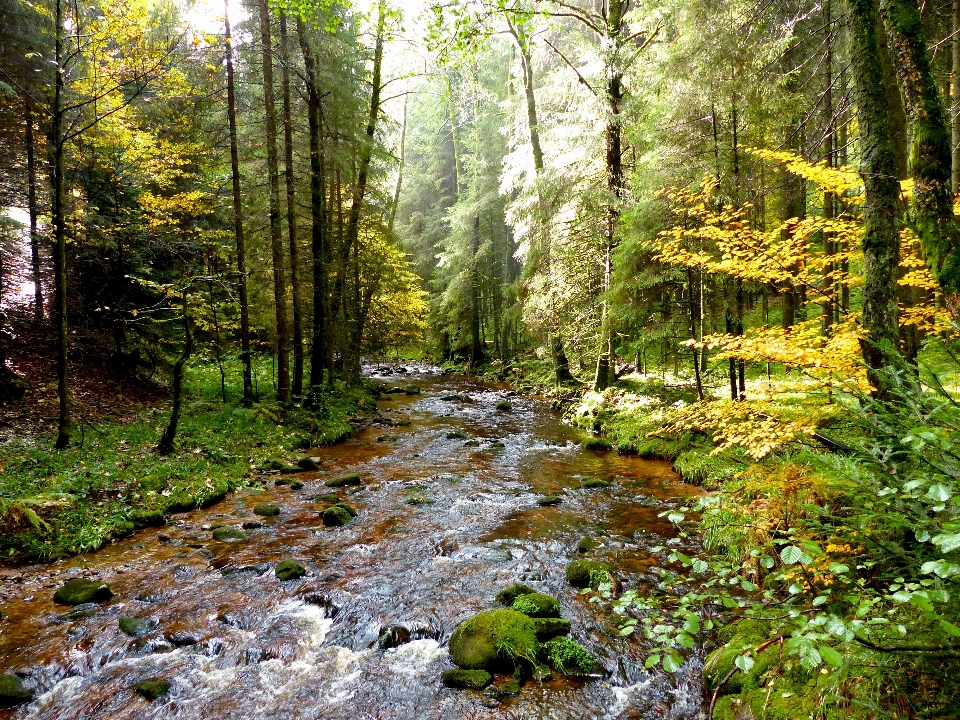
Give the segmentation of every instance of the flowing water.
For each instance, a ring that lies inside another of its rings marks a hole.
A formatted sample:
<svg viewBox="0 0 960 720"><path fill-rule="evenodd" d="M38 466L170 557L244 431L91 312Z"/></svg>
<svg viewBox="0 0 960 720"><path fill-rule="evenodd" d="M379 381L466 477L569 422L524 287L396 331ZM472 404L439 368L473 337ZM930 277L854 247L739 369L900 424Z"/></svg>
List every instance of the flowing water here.
<svg viewBox="0 0 960 720"><path fill-rule="evenodd" d="M673 675L643 670L644 652L639 640L620 638L600 608L565 583L564 570L583 535L594 535L603 544L589 555L610 563L625 587L656 591L658 567L649 547L680 542L659 513L696 489L684 485L666 463L579 449L579 435L537 398L509 397L513 411L495 411L507 388L421 368L380 381L421 386L421 395L385 395L379 405L386 422L364 430L342 445L309 451L321 459L320 471L297 475L304 488L277 487L266 477L264 491L244 490L209 509L176 515L165 528L148 529L100 551L42 568L9 574L1 589L8 618L0 623L0 672L16 673L37 695L31 704L0 712L0 718L43 719L143 718L392 720L510 718L699 718L704 712L698 651ZM456 626L473 613L494 607L496 591L520 581L557 597L573 627L571 637L599 657L603 670L591 679L526 680L518 697L497 698L481 692L443 688L439 674L452 665L445 643ZM354 471L367 483L346 498L361 512L352 523L339 529L322 526L316 495L329 492L323 481ZM106 580L116 594L109 603L70 610L52 603L54 588L75 575ZM130 689L134 682L156 676L172 681L170 693L152 703ZM285 557L299 560L309 571L304 579L279 582L272 565ZM247 525L248 542L224 543L211 539L211 525ZM135 639L117 628L119 615L151 619L155 629ZM277 518L257 518L251 508L266 501L282 506ZM613 481L611 489L581 490L585 476ZM538 507L538 495L561 495L560 506ZM398 626L384 637L407 642L383 650L380 631Z"/></svg>

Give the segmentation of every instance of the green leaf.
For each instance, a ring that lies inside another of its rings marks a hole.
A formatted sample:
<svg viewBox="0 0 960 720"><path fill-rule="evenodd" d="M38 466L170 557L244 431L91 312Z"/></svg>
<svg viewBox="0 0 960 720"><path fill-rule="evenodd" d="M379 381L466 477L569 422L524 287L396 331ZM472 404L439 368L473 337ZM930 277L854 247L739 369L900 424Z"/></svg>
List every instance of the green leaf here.
<svg viewBox="0 0 960 720"><path fill-rule="evenodd" d="M946 553L951 552L960 548L960 533L942 533L932 538L931 542L935 545L940 546L942 552Z"/></svg>
<svg viewBox="0 0 960 720"><path fill-rule="evenodd" d="M821 645L818 649L821 657L825 662L834 667L840 667L843 663L843 655L834 648L828 645Z"/></svg>
<svg viewBox="0 0 960 720"><path fill-rule="evenodd" d="M780 553L781 560L788 565L796 564L800 561L804 554L801 549L793 545L790 545L783 548Z"/></svg>
<svg viewBox="0 0 960 720"><path fill-rule="evenodd" d="M960 627L946 620L940 619L940 625L943 630L952 636L956 637L960 637Z"/></svg>
<svg viewBox="0 0 960 720"><path fill-rule="evenodd" d="M709 564L705 561L701 559L694 559L692 566L693 571L699 573L705 573L709 568Z"/></svg>
<svg viewBox="0 0 960 720"><path fill-rule="evenodd" d="M661 656L656 654L648 657L644 664L645 668L648 669L652 668L661 663Z"/></svg>
<svg viewBox="0 0 960 720"><path fill-rule="evenodd" d="M690 635L684 632L682 632L677 635L676 639L677 643L682 647L689 649L695 647L696 643L695 639Z"/></svg>
<svg viewBox="0 0 960 720"><path fill-rule="evenodd" d="M748 655L740 655L735 660L735 666L745 674L749 672L755 664L755 660Z"/></svg>
<svg viewBox="0 0 960 720"><path fill-rule="evenodd" d="M760 565L766 569L769 569L773 567L775 562L773 558L768 555L764 555L760 560Z"/></svg>
<svg viewBox="0 0 960 720"><path fill-rule="evenodd" d="M685 519L685 515L681 513L676 512L672 512L667 515L667 518L671 523L678 524Z"/></svg>
<svg viewBox="0 0 960 720"><path fill-rule="evenodd" d="M743 589L747 592L753 592L757 590L757 585L749 581L742 579L740 584Z"/></svg>
<svg viewBox="0 0 960 720"><path fill-rule="evenodd" d="M680 668L681 662L679 656L669 653L662 657L662 666L665 671L669 673L675 672Z"/></svg>
<svg viewBox="0 0 960 720"><path fill-rule="evenodd" d="M828 598L822 595L818 596L813 600L812 605L815 607L819 606L827 602Z"/></svg>
<svg viewBox="0 0 960 720"><path fill-rule="evenodd" d="M935 501L944 502L950 499L953 494L952 489L950 486L943 484L936 484L928 488L927 497Z"/></svg>

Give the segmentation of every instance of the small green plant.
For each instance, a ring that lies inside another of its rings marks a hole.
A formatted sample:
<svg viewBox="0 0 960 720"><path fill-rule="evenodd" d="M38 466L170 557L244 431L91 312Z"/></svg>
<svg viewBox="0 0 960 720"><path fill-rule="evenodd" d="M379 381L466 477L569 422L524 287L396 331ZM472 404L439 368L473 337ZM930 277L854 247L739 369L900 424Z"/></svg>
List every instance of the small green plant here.
<svg viewBox="0 0 960 720"><path fill-rule="evenodd" d="M598 662L584 647L564 636L560 636L552 639L543 644L541 654L545 661L561 673L565 675L588 675L598 668Z"/></svg>

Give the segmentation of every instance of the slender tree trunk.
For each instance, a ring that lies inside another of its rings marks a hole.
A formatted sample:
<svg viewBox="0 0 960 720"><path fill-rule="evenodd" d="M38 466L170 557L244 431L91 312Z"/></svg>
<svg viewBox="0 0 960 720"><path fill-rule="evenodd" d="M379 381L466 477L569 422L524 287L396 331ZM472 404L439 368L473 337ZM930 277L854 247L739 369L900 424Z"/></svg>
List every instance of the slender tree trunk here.
<svg viewBox="0 0 960 720"><path fill-rule="evenodd" d="M881 0L880 9L895 57L895 67L909 122L912 141L911 170L915 183L911 223L919 235L925 259L944 291L952 295L960 292L960 230L953 212L951 148L945 113L930 61L919 10L915 0Z"/></svg>
<svg viewBox="0 0 960 720"><path fill-rule="evenodd" d="M64 97L64 33L63 0L55 0L55 49L56 75L48 147L50 154L52 217L54 241L55 317L57 332L57 366L59 413L58 422L58 436L54 448L61 450L69 446L74 427L69 404L68 342L66 271L66 234L64 204Z"/></svg>
<svg viewBox="0 0 960 720"><path fill-rule="evenodd" d="M281 79L283 98L283 109L287 219L290 260L290 275L293 309L293 364L292 395L298 399L302 396L304 364L302 314L297 235L293 157L293 143L287 23L285 14L280 15L280 27Z"/></svg>
<svg viewBox="0 0 960 720"><path fill-rule="evenodd" d="M825 87L823 99L823 107L826 126L824 153L828 167L836 167L835 145L836 141L836 124L834 116L833 89L833 47L832 4L831 0L825 0L823 13L826 26ZM833 295L834 286L833 277L835 266L832 261L827 267L823 284L823 292L825 300L822 306L822 325L824 334L828 334L833 323L835 301ZM836 217L836 198L834 193L826 191L824 195L823 213L825 218L832 219ZM836 254L833 232L827 231L823 233L824 253L829 258Z"/></svg>
<svg viewBox="0 0 960 720"><path fill-rule="evenodd" d="M173 399L173 406L168 424L157 446L157 452L161 455L169 455L175 451L175 439L182 408L182 385L184 368L192 353L193 347L193 337L190 326L190 318L187 310L188 306L186 292L184 290L183 307L184 348L173 369L172 385Z"/></svg>
<svg viewBox="0 0 960 720"><path fill-rule="evenodd" d="M952 72L951 76L952 98L952 105L950 119L952 142L952 190L955 195L960 193L960 0L953 0L953 36L951 45L952 53Z"/></svg>
<svg viewBox="0 0 960 720"><path fill-rule="evenodd" d="M390 211L388 223L388 234L392 235L394 227L396 215L399 204L403 180L403 175L405 167L405 149L408 115L408 96L405 96L400 144L400 151L398 167L398 176Z"/></svg>
<svg viewBox="0 0 960 720"><path fill-rule="evenodd" d="M889 131L887 105L880 59L879 21L876 0L847 0L851 55L851 67L859 112L861 155L860 171L865 187L863 250L864 254L863 323L866 334L861 346L870 381L878 397L887 397L891 391L883 372L897 356L898 338L896 283L900 246L898 221L899 184L896 178L895 160Z"/></svg>
<svg viewBox="0 0 960 720"><path fill-rule="evenodd" d="M470 272L470 314L471 348L470 366L474 367L481 363L484 355L481 338L480 303L479 285L480 281L480 271L478 265L479 260L480 232L480 214L474 216L471 251L472 257Z"/></svg>
<svg viewBox="0 0 960 720"><path fill-rule="evenodd" d="M243 382L243 405L247 407L252 406L254 397L251 366L250 331L244 232L243 225L236 111L236 102L231 29L228 12L228 2L225 0L225 56L227 79L228 117L229 123L234 232L236 246L238 277L238 296L240 308L240 325L241 355Z"/></svg>
<svg viewBox="0 0 960 720"><path fill-rule="evenodd" d="M694 341L699 341L701 337L699 326L700 319L699 294L695 287L693 270L689 267L687 271L689 306L689 313L691 336ZM704 394L701 373L699 350L693 347L692 352L694 375L698 398L701 402L704 398ZM638 358L637 367L637 372L640 373L640 363Z"/></svg>
<svg viewBox="0 0 960 720"><path fill-rule="evenodd" d="M29 95L24 96L26 129L25 137L28 177L28 206L30 229L30 238L32 279L34 286L34 323L42 323L44 316L44 303L41 276L40 238L38 230L38 220L39 212L37 198L37 178L35 152L33 101Z"/></svg>
<svg viewBox="0 0 960 720"><path fill-rule="evenodd" d="M270 192L270 221L277 337L277 399L283 404L290 403L289 333L286 308L286 279L284 269L284 253L279 206L279 176L275 100L273 80L273 59L270 18L266 0L258 0L261 30L267 157Z"/></svg>
<svg viewBox="0 0 960 720"><path fill-rule="evenodd" d="M322 386L324 370L329 368L328 352L330 343L327 336L329 304L326 199L324 158L322 147L321 99L317 79L316 62L302 21L298 17L297 30L306 73L311 179L311 217L312 221L311 244L313 267L313 323L310 383L312 387Z"/></svg>

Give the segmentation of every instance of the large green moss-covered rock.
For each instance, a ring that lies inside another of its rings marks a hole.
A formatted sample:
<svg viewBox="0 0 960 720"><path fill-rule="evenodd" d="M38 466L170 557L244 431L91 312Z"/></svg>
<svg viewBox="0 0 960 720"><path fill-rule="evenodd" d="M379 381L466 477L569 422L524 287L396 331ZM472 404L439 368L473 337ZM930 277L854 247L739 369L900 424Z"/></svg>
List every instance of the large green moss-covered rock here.
<svg viewBox="0 0 960 720"><path fill-rule="evenodd" d="M595 588L604 582L611 582L613 577L609 566L599 561L590 559L580 559L568 564L566 570L566 578L569 584L578 588Z"/></svg>
<svg viewBox="0 0 960 720"><path fill-rule="evenodd" d="M536 627L532 619L522 613L509 609L498 609L479 613L461 623L450 638L449 646L454 662L463 669L481 669L491 671L515 669L523 660L531 664L535 662L539 646L536 636Z"/></svg>
<svg viewBox="0 0 960 720"><path fill-rule="evenodd" d="M5 674L0 676L0 707L13 707L30 701L33 697L33 692L24 687L20 679L14 676Z"/></svg>
<svg viewBox="0 0 960 720"><path fill-rule="evenodd" d="M143 635L153 630L157 625L153 619L149 618L138 618L127 616L120 616L118 620L119 628L126 634L136 637Z"/></svg>
<svg viewBox="0 0 960 720"><path fill-rule="evenodd" d="M352 473L342 477L329 480L324 483L328 487L335 488L362 485L362 479L360 475L356 473Z"/></svg>
<svg viewBox="0 0 960 720"><path fill-rule="evenodd" d="M212 532L212 536L217 540L221 542L239 542L247 540L247 535L237 528L230 526L223 526L215 528Z"/></svg>
<svg viewBox="0 0 960 720"><path fill-rule="evenodd" d="M522 583L519 583L502 590L496 594L495 599L498 603L508 606L512 604L519 596L537 592L534 588Z"/></svg>
<svg viewBox="0 0 960 720"><path fill-rule="evenodd" d="M466 688L481 690L490 685L493 679L491 674L484 670L474 670L450 669L445 671L441 674L441 678L444 685L448 687L461 689Z"/></svg>
<svg viewBox="0 0 960 720"><path fill-rule="evenodd" d="M322 512L322 521L325 526L336 527L347 525L353 518L349 512L343 507L339 505L334 505Z"/></svg>
<svg viewBox="0 0 960 720"><path fill-rule="evenodd" d="M63 584L55 593L54 602L71 606L94 602L104 602L112 598L113 593L110 587L106 582L79 578L74 578Z"/></svg>
<svg viewBox="0 0 960 720"><path fill-rule="evenodd" d="M724 644L708 656L703 668L703 676L711 688L716 689L723 680L735 666L736 658L751 651L769 638L769 627L759 621L748 619L727 626L721 631L719 640ZM780 656L780 648L774 645L764 649L759 655L753 656L754 664L747 673L736 671L720 689L720 696L729 695L763 687L763 676L772 668L779 664Z"/></svg>
<svg viewBox="0 0 960 720"><path fill-rule="evenodd" d="M567 635L571 630L571 621L560 618L534 618L537 639L541 642L545 642L559 636Z"/></svg>
<svg viewBox="0 0 960 720"><path fill-rule="evenodd" d="M560 603L550 595L535 592L518 596L512 604L512 609L522 613L533 618L559 618L561 613Z"/></svg>
<svg viewBox="0 0 960 720"><path fill-rule="evenodd" d="M566 637L557 637L548 641L542 646L541 655L546 662L559 672L565 675L589 675L599 667L598 661L582 646Z"/></svg>
<svg viewBox="0 0 960 720"><path fill-rule="evenodd" d="M275 568L275 574L279 581L284 581L298 579L306 575L306 570L303 565L292 559L288 559L278 562Z"/></svg>
<svg viewBox="0 0 960 720"><path fill-rule="evenodd" d="M256 505L253 509L254 514L266 517L272 517L277 516L281 513L281 509L279 505L268 503L262 503Z"/></svg>

